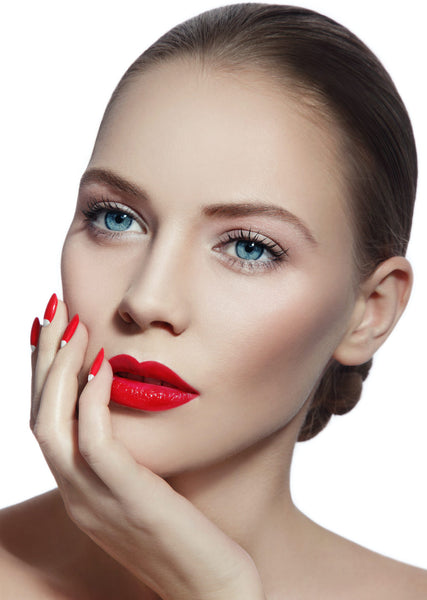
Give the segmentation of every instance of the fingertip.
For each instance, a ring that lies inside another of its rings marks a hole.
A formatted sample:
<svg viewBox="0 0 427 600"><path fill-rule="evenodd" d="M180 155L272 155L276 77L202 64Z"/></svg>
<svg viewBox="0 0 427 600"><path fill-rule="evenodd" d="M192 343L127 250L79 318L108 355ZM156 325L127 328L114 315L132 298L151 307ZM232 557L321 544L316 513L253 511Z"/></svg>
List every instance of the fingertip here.
<svg viewBox="0 0 427 600"><path fill-rule="evenodd" d="M51 324L56 313L57 308L58 304L58 299L56 294L54 292L50 298L46 307L43 318L43 327L46 327Z"/></svg>
<svg viewBox="0 0 427 600"><path fill-rule="evenodd" d="M30 335L30 342L31 352L35 351L37 347L40 334L40 331L41 327L39 319L36 317L33 322Z"/></svg>
<svg viewBox="0 0 427 600"><path fill-rule="evenodd" d="M98 373L101 367L102 363L104 359L104 350L105 349L101 348L95 358L95 359L92 364L88 377L88 382L92 381Z"/></svg>
<svg viewBox="0 0 427 600"><path fill-rule="evenodd" d="M84 353L87 346L89 336L87 328L81 321L79 315L75 314L68 324L63 324L63 329L58 346L58 351L69 347L74 347L73 353L77 348Z"/></svg>
<svg viewBox="0 0 427 600"><path fill-rule="evenodd" d="M108 359L105 358L105 356L101 367L103 372L103 376L108 376L112 378L113 374L112 368L110 363Z"/></svg>
<svg viewBox="0 0 427 600"><path fill-rule="evenodd" d="M62 336L60 347L62 348L70 341L76 330L79 323L79 316L77 313L69 322Z"/></svg>
<svg viewBox="0 0 427 600"><path fill-rule="evenodd" d="M105 359L105 355L102 348L98 353L93 363L87 378L87 381L81 394L79 402L87 402L88 398L92 398L91 403L93 403L93 399L96 398L100 400L101 404L108 404L110 400L111 389L113 374L111 366L108 360Z"/></svg>
<svg viewBox="0 0 427 600"><path fill-rule="evenodd" d="M108 406L110 401L112 377L112 370L108 361L104 359L103 348L98 353L95 359L89 374L88 380L80 395L78 402L79 412L79 438L85 446L99 434L111 435L111 427Z"/></svg>

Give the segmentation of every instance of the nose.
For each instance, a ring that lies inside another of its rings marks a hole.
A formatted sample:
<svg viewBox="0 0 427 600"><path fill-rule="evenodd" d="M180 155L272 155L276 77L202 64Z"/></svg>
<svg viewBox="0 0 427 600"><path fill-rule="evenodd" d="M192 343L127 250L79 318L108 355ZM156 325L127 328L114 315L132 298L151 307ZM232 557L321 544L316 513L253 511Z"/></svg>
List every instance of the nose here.
<svg viewBox="0 0 427 600"><path fill-rule="evenodd" d="M190 318L189 295L189 282L186 277L188 270L184 258L171 239L164 241L157 239L149 249L145 249L143 257L139 257L135 268L131 269L129 284L118 308L118 312L122 322L136 326L141 330L146 330L150 328L163 328L175 335L183 333L188 326Z"/></svg>

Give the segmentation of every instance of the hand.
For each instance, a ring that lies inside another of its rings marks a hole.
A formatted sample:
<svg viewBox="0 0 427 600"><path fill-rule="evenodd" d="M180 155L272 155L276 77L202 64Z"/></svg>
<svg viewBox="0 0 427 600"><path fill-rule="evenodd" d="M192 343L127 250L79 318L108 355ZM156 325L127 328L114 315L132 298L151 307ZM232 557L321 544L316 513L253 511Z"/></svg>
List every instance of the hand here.
<svg viewBox="0 0 427 600"><path fill-rule="evenodd" d="M97 375L84 386L79 385L88 342L87 328L80 322L68 343L60 349L60 341L69 320L65 303L59 302L52 323L41 329L37 348L33 355L33 382L31 427L57 483L67 511L73 522L106 552L165 600L239 600L260 600L264 598L259 574L250 556L209 520L185 498L177 493L160 477L136 462L124 446L113 437L109 408L112 371L108 361L103 360Z"/></svg>

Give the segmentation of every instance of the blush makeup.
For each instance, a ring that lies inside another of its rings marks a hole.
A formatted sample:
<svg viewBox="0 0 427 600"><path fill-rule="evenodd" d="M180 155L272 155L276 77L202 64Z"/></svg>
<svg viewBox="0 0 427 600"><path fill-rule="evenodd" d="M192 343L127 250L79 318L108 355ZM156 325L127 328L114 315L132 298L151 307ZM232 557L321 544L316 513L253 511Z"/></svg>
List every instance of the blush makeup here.
<svg viewBox="0 0 427 600"><path fill-rule="evenodd" d="M113 370L113 381L111 391L111 402L144 411L165 411L183 405L200 394L191 386L170 369L161 363L153 361L139 362L132 356L122 354L114 357L109 360Z"/></svg>

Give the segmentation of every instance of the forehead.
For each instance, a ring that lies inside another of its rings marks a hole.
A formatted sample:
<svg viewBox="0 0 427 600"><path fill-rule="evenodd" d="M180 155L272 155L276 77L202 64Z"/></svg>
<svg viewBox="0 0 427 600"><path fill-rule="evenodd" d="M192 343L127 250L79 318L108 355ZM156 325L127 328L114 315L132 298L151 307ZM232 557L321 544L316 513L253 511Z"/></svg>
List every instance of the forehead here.
<svg viewBox="0 0 427 600"><path fill-rule="evenodd" d="M194 63L170 62L140 75L125 86L112 108L98 139L90 166L110 169L148 189L153 197L169 198L171 202L193 199L201 204L245 199L249 196L278 204L315 223L315 228L327 235L338 227L348 238L349 228L345 203L344 169L339 158L339 139L333 124L313 109L295 92L281 90L264 74L253 71L227 72L203 68Z"/></svg>

